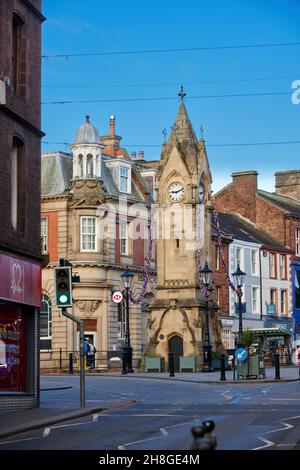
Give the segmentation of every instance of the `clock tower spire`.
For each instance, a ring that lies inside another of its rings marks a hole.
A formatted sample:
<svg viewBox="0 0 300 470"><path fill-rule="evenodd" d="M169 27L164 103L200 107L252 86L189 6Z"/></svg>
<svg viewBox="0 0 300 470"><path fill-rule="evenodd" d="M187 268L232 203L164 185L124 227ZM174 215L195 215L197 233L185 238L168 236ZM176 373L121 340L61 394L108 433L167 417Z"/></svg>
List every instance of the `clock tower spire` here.
<svg viewBox="0 0 300 470"><path fill-rule="evenodd" d="M164 144L157 176L158 182L158 192L156 216L158 229L157 254L157 294L150 304L149 333L150 338L146 354L163 356L167 365L169 351L174 353L175 367L179 369L179 356L194 356L198 369L203 365L202 346L205 304L199 288L199 271L197 247L201 250L200 258L202 267L206 262L211 263L211 187L212 179L203 137L198 141L183 101L185 95L183 87L179 94L181 100L178 112L168 142ZM212 312L211 318L212 326L211 331L217 331L212 336L216 345L221 342L216 317L216 313Z"/></svg>

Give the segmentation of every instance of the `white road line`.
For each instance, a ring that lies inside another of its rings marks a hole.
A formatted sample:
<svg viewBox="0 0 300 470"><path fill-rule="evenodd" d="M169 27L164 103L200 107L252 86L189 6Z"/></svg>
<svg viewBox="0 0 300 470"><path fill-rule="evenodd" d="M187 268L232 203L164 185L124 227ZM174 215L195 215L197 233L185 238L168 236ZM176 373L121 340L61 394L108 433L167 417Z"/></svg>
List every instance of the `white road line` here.
<svg viewBox="0 0 300 470"><path fill-rule="evenodd" d="M274 446L275 443L266 439L259 437L260 440L266 444L263 446L258 447L251 450L259 450L270 447Z"/></svg>
<svg viewBox="0 0 300 470"><path fill-rule="evenodd" d="M271 398L268 400L275 401L300 401L300 398Z"/></svg>
<svg viewBox="0 0 300 470"><path fill-rule="evenodd" d="M51 427L46 427L44 430L42 437L43 435L43 438L48 437L51 431Z"/></svg>
<svg viewBox="0 0 300 470"><path fill-rule="evenodd" d="M161 433L164 435L168 435L169 434L167 430L164 428L160 428Z"/></svg>
<svg viewBox="0 0 300 470"><path fill-rule="evenodd" d="M3 445L13 443L22 442L27 441L40 439L40 435L39 437L26 438L17 440L13 440L9 441L1 442L0 445Z"/></svg>
<svg viewBox="0 0 300 470"><path fill-rule="evenodd" d="M160 436L156 436L156 437L149 438L136 441L124 444L122 446L118 446L118 449L123 450L125 450L125 448L132 445L137 444L144 442L152 441L160 438Z"/></svg>

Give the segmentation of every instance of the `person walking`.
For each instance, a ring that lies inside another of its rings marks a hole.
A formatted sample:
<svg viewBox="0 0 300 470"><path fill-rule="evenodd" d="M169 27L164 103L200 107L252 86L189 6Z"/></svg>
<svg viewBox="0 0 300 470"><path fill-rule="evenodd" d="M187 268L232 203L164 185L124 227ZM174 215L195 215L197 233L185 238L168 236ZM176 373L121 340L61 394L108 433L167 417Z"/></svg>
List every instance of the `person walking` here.
<svg viewBox="0 0 300 470"><path fill-rule="evenodd" d="M95 369L95 355L97 351L91 339L90 338L89 342L88 363L88 366L93 369Z"/></svg>
<svg viewBox="0 0 300 470"><path fill-rule="evenodd" d="M90 350L89 339L88 337L85 337L84 342L84 358L85 368L88 367L89 358L88 354Z"/></svg>

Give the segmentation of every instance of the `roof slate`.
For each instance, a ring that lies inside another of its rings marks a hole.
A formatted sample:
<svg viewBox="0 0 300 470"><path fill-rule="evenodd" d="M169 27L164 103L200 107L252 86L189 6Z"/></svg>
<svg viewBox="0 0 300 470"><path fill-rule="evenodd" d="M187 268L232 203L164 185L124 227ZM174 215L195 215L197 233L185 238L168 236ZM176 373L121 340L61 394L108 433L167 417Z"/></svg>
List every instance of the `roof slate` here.
<svg viewBox="0 0 300 470"><path fill-rule="evenodd" d="M240 217L236 215L220 213L219 215L220 227L223 232L229 235L233 235L233 239L249 242L261 244L273 248L282 249L286 247L275 239L264 232L260 230Z"/></svg>
<svg viewBox="0 0 300 470"><path fill-rule="evenodd" d="M274 204L285 211L286 212L296 217L300 217L300 203L294 199L286 196L282 196L275 193L270 193L266 191L260 190L258 190L258 195L266 199L270 202Z"/></svg>

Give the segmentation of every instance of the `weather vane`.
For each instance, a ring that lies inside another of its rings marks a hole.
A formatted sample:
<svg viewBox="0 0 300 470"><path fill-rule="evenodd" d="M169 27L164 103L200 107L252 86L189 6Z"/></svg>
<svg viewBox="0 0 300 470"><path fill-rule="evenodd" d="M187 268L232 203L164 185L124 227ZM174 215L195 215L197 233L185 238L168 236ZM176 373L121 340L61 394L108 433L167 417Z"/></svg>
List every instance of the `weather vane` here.
<svg viewBox="0 0 300 470"><path fill-rule="evenodd" d="M186 92L184 90L183 85L181 85L180 92L179 91L178 95L180 98L181 102L183 102L185 97L186 97Z"/></svg>
<svg viewBox="0 0 300 470"><path fill-rule="evenodd" d="M166 142L166 140L167 132L165 128L164 128L162 132L164 138L164 142Z"/></svg>

